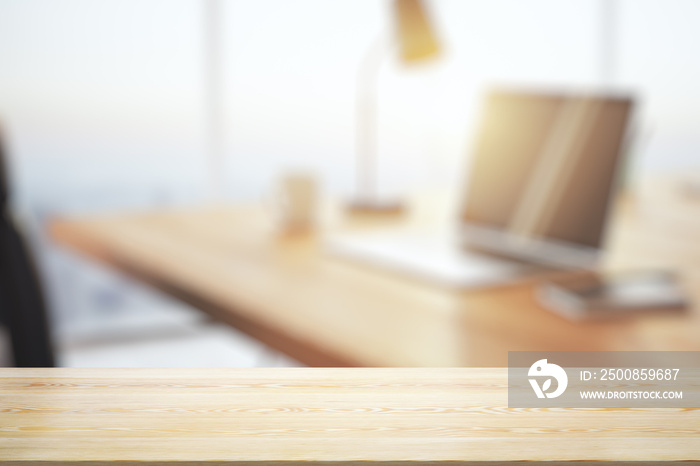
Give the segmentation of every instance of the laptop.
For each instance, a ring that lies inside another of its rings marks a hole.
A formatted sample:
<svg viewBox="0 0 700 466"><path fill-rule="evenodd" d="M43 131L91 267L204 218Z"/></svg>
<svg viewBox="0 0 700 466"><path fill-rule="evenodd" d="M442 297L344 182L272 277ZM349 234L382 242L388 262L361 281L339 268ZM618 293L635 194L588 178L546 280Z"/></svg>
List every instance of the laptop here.
<svg viewBox="0 0 700 466"><path fill-rule="evenodd" d="M327 250L333 255L360 261L452 286L468 288L503 284L545 269L594 269L601 256L606 222L609 216L633 102L630 96L593 93L509 90L492 90L485 99L468 177L465 183L456 225L448 232L440 234L388 230L334 235L326 240Z"/></svg>

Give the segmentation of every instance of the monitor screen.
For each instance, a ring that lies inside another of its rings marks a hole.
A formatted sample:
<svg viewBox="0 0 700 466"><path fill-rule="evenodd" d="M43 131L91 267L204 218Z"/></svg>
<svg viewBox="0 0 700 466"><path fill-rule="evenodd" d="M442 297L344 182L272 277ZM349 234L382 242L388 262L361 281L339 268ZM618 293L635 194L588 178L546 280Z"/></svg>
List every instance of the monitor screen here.
<svg viewBox="0 0 700 466"><path fill-rule="evenodd" d="M510 237L552 241L590 248L600 248L601 241L618 163L632 103L629 97L575 94L562 94L496 90L488 95L481 122L461 216L463 222L501 231Z"/></svg>

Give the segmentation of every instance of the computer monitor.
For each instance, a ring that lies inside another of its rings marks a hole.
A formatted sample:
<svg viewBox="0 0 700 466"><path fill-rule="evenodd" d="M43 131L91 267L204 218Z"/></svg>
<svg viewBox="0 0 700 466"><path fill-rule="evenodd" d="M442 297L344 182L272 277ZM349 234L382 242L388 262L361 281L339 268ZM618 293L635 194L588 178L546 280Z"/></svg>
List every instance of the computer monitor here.
<svg viewBox="0 0 700 466"><path fill-rule="evenodd" d="M486 99L460 214L461 238L470 247L531 261L560 266L587 267L595 264L600 254L606 221L615 187L628 124L633 106L632 97L597 93L564 93L512 90L496 90L489 93Z"/></svg>
<svg viewBox="0 0 700 466"><path fill-rule="evenodd" d="M464 190L456 237L396 230L334 235L325 242L333 254L394 270L451 286L466 288L500 285L551 268L595 268L601 254L604 230L616 184L632 102L630 97L587 93L568 93L498 90L488 95L475 145L471 168Z"/></svg>

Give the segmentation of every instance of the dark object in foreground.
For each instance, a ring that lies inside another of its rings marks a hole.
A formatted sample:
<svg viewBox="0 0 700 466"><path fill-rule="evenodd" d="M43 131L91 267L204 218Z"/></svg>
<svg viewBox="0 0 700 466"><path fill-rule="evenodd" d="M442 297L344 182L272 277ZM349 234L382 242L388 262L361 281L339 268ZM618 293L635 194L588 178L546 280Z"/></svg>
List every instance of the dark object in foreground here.
<svg viewBox="0 0 700 466"><path fill-rule="evenodd" d="M14 361L14 365L20 367L54 367L54 358L44 300L37 274L27 248L14 223L9 211L8 200L8 185L5 171L3 145L0 136L0 322L8 327L10 336Z"/></svg>

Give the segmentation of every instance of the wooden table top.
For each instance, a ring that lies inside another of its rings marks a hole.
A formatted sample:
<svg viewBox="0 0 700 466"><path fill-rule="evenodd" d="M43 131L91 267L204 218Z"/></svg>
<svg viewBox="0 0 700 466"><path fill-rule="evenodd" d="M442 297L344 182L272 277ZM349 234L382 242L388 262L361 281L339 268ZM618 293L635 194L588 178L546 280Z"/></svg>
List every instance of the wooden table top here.
<svg viewBox="0 0 700 466"><path fill-rule="evenodd" d="M383 461L385 465L413 461L459 464L522 461L624 461L645 464L654 461L700 461L700 409L507 409L507 370L463 368L326 369L320 368L271 369L18 369L0 368L0 461L4 464L35 464L74 463L86 465L133 461L140 464L197 463L288 465L297 462L341 465Z"/></svg>
<svg viewBox="0 0 700 466"><path fill-rule="evenodd" d="M475 291L452 290L333 257L324 251L316 235L282 237L272 232L263 210L254 206L221 206L55 220L49 227L54 240L98 260L184 300L311 366L364 366L505 367L509 350L700 350L700 309L696 306L684 314L657 314L639 315L617 321L572 323L546 310L536 302L532 282ZM618 212L610 234L607 267L613 269L657 267L671 267L682 272L689 295L700 303L700 203L655 194L651 200L628 202ZM366 228L354 224L350 228Z"/></svg>

